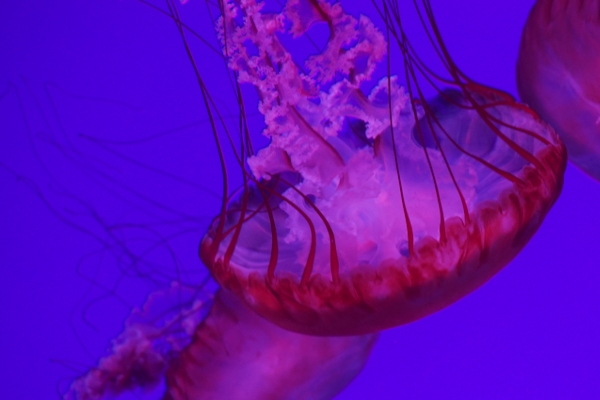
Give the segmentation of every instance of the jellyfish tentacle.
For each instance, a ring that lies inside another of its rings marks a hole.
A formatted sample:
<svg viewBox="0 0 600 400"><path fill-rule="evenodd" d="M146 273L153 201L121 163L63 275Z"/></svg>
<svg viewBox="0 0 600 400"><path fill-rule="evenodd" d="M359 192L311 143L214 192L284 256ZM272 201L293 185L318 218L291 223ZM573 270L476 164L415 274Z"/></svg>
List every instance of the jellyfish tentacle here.
<svg viewBox="0 0 600 400"><path fill-rule="evenodd" d="M387 94L389 106L388 107L388 116L390 123L390 129L394 159L394 164L397 176L398 186L405 225L406 226L408 247L408 254L410 255L414 254L414 234L412 224L410 220L410 216L407 210L406 200L402 183L401 172L398 160L397 147L394 132L392 101L391 72L390 57L388 57L387 64L388 77L387 78ZM390 31L388 28L387 33L387 51L390 55L390 43L389 39ZM387 15L387 7L385 10Z"/></svg>

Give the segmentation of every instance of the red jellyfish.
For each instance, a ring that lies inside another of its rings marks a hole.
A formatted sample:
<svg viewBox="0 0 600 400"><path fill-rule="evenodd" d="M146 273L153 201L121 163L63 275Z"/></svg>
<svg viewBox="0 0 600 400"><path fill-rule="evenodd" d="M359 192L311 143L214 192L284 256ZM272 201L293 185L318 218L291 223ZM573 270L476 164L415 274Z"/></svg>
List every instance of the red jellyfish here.
<svg viewBox="0 0 600 400"><path fill-rule="evenodd" d="M200 256L222 288L204 301L194 296L189 308L170 313L153 311L153 301L129 322L124 334L117 339L112 353L72 386L72 394L81 399L97 399L135 387L150 387L166 374L166 399L330 399L363 368L378 331L419 319L450 304L482 285L519 252L533 235L560 192L565 164L565 150L555 134L529 109L516 103L509 95L471 82L455 67L444 46L427 0L416 8L450 78L442 78L425 66L405 36L397 3L385 1L378 8L386 26L388 41L367 16L356 18L345 13L340 4L319 0L288 0L281 12L267 12L261 1L219 1L221 15L217 26L228 68L233 72L239 107L239 135L232 135L206 87L198 63L194 64L223 167L227 173L225 142L232 147L242 187L229 193L229 174L224 173L224 202L200 245ZM249 132L244 91L250 85L256 89L270 144L256 153ZM319 24L327 29L326 44L304 60L297 60L285 44ZM398 44L405 68L406 87L400 86L389 65L386 76L367 90L373 72L391 50L391 40ZM426 102L422 82L431 82L438 95ZM185 40L185 27L173 6L169 9Z"/></svg>
<svg viewBox="0 0 600 400"><path fill-rule="evenodd" d="M414 2L427 34L449 77L444 79L425 65L407 39L397 2L385 1L378 7L389 37L400 49L407 86L402 88L390 72L366 94L363 90L378 63L384 58L389 46L382 34L365 15L357 19L343 12L342 4L318 0L289 0L281 13L262 12L262 3L251 0L240 2L224 1L220 33L229 64L240 82L253 84L258 93L270 144L253 155L251 143L244 141L249 168L243 168L244 185L234 194L216 218L201 244L201 257L218 283L266 319L288 330L313 335L360 335L408 323L444 308L481 286L518 254L538 228L560 192L565 165L565 149L556 135L536 114L504 93L472 82L459 71L448 54L435 23L429 1ZM281 38L285 32L297 38L318 23L329 29L326 45L300 64ZM430 82L438 94L428 102L424 97L423 82Z"/></svg>
<svg viewBox="0 0 600 400"><path fill-rule="evenodd" d="M522 99L556 130L567 148L569 159L580 168L596 180L600 180L600 0L538 0L532 9L523 32L517 67L518 89Z"/></svg>
<svg viewBox="0 0 600 400"><path fill-rule="evenodd" d="M331 399L350 383L355 376L363 369L376 338L376 334L340 337L321 337L299 334L285 330L264 319L245 306L237 297L227 290L219 290L209 314L196 331L190 344L178 357L167 373L167 391L164 400L252 399L271 400L324 400Z"/></svg>
<svg viewBox="0 0 600 400"><path fill-rule="evenodd" d="M142 310L135 310L127 322L125 331L114 340L111 354L101 359L97 366L73 383L67 398L89 400L111 398L133 389L152 390L166 376L165 400L189 400L304 399L327 400L332 398L352 381L363 368L375 342L376 334L342 337L322 337L303 335L285 330L265 320L249 309L231 293L225 290L218 290L213 300L209 293L174 285L168 289L153 293ZM180 306L164 307L171 303Z"/></svg>

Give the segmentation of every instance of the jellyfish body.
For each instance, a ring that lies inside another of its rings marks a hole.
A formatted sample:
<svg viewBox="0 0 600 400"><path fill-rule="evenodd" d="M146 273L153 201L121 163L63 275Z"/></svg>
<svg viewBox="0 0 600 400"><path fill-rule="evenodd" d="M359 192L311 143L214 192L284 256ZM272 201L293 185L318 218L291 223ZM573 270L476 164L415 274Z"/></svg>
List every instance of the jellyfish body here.
<svg viewBox="0 0 600 400"><path fill-rule="evenodd" d="M180 355L167 374L167 391L164 400L210 400L227 399L302 400L306 399L323 400L331 399L347 385L363 369L377 335L373 334L360 336L338 337L318 337L299 334L284 330L262 318L248 308L233 294L225 290L219 290L209 314L196 331L192 342Z"/></svg>
<svg viewBox="0 0 600 400"><path fill-rule="evenodd" d="M518 88L521 99L537 112L548 123L553 126L567 148L569 159L585 172L597 180L600 179L600 0L538 0L532 9L523 32L517 67Z"/></svg>
<svg viewBox="0 0 600 400"><path fill-rule="evenodd" d="M353 335L373 332L411 322L446 307L485 283L519 252L535 232L561 190L566 152L554 132L526 107L517 104L509 95L470 82L445 58L456 89L441 91L436 99L426 103L415 87L400 88L395 77L385 77L367 95L360 89L386 54L386 41L366 16L356 19L344 13L340 5L319 1L289 1L281 15L261 13L261 5L249 0L240 6L226 1L220 34L231 69L238 73L239 81L256 86L270 144L248 160L245 184L216 219L201 244L201 257L217 281L265 318L288 330L315 335ZM330 30L327 46L299 67L277 36L286 31L297 37L316 23L326 23ZM440 54L446 54L439 37ZM250 53L248 42L257 49Z"/></svg>
<svg viewBox="0 0 600 400"><path fill-rule="evenodd" d="M97 400L115 397L127 391L136 390L151 391L166 377L165 400L217 400L221 399L242 400L250 399L279 400L329 400L346 387L363 368L377 338L377 334L342 337L322 337L303 335L285 330L260 317L228 290L218 289L214 297L201 291L182 288L176 283L169 288L152 294L142 310L134 310L123 333L113 341L112 351L93 368L73 383L66 399ZM190 306L181 308L181 301Z"/></svg>

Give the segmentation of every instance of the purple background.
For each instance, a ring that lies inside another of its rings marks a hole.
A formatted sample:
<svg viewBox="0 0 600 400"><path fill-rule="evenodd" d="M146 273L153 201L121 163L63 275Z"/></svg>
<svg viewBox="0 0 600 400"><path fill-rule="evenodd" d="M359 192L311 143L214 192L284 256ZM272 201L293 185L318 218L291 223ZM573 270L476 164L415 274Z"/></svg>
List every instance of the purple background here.
<svg viewBox="0 0 600 400"><path fill-rule="evenodd" d="M150 286L139 278L125 279L116 294L95 302L86 315L99 330L95 331L82 321L82 308L103 293L89 283L112 282L121 274L110 261L93 256L77 267L83 256L98 249L98 244L83 232L65 225L52 212L70 216L95 232L100 231L40 166L36 154L66 191L99 211L103 222L134 221L142 226L146 221L136 210L154 210L153 206L137 198L131 203L108 194L117 179L184 213L193 231L177 244L182 250L178 255L188 270L200 269L195 247L218 202L206 191L219 192L220 172L215 167L215 153L205 124L140 145L119 149L162 170L199 182L203 189L177 184L149 170L134 167L77 137L78 133L116 139L145 137L203 119L199 92L173 22L134 0L39 2L6 2L0 15L0 137L0 257L2 276L0 291L2 398L19 400L58 398L57 389L69 378L103 352L129 310L120 301L121 295L134 304ZM600 398L600 325L598 318L600 270L600 185L569 165L562 196L531 243L505 270L482 288L456 304L424 320L383 333L364 372L337 399L525 399ZM432 0L446 42L459 66L473 79L515 93L515 65L520 33L533 1ZM196 53L223 111L230 100L216 89L226 85L218 59L202 53L199 45ZM187 20L211 38L210 27L202 18L190 18L205 8L188 4ZM367 2L349 1L347 9L374 15ZM88 154L79 165L66 162L56 149L68 154ZM176 214L163 210L154 215L155 220ZM31 187L41 189L49 209ZM54 102L49 102L43 89L46 82ZM103 181L97 171L107 172L111 180ZM80 153L70 153L70 143L76 143Z"/></svg>

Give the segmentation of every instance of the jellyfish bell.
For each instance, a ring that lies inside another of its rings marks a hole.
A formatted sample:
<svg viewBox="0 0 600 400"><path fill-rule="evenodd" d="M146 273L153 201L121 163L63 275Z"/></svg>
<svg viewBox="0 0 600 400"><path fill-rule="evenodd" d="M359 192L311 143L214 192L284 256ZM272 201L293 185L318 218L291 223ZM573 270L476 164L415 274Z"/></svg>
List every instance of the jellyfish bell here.
<svg viewBox="0 0 600 400"><path fill-rule="evenodd" d="M98 361L97 365L75 380L64 397L70 400L93 400L116 398L129 390L140 394L154 392L164 379L166 386L162 399L168 400L259 399L303 399L326 400L331 399L350 383L363 368L377 339L377 334L340 337L324 337L303 335L280 328L257 315L228 290L211 290L210 286L197 288L185 287L175 283L169 287L152 293L143 307L134 310L126 322L124 331L114 339L110 352Z"/></svg>
<svg viewBox="0 0 600 400"><path fill-rule="evenodd" d="M244 185L230 196L201 243L200 255L216 280L264 318L288 330L313 335L358 335L409 323L444 308L482 285L517 255L535 232L560 192L565 165L565 150L555 133L530 110L504 93L472 82L457 70L441 40L427 0L418 8L450 78L443 79L426 67L407 40L395 2L384 2L378 9L385 22L388 36L398 44L404 60L406 87L400 86L399 79L388 74L366 94L362 89L388 51L388 41L366 16L356 19L344 12L341 5L320 1L289 0L280 14L261 12L261 2L223 2L220 35L226 57L239 82L256 87L270 144L240 163ZM280 38L285 32L297 38L319 22L330 29L326 46L299 64ZM431 82L439 94L426 102L421 85L424 80ZM451 87L437 90L436 81ZM241 137L242 149L252 147Z"/></svg>
<svg viewBox="0 0 600 400"><path fill-rule="evenodd" d="M598 72L600 68L600 0L538 0L532 9L523 32L517 67L518 90L522 100L538 113L548 123L556 130L567 148L569 159L576 165L596 180L600 180L600 76Z"/></svg>
<svg viewBox="0 0 600 400"><path fill-rule="evenodd" d="M321 337L298 334L281 328L269 322L247 308L241 300L227 290L219 290L208 316L195 332L191 344L180 354L167 373L167 389L164 400L254 399L325 400L331 399L347 386L364 367L376 339L377 334L341 337Z"/></svg>

